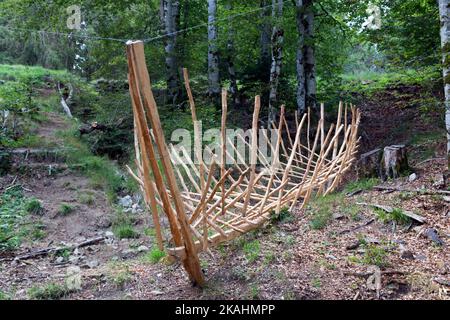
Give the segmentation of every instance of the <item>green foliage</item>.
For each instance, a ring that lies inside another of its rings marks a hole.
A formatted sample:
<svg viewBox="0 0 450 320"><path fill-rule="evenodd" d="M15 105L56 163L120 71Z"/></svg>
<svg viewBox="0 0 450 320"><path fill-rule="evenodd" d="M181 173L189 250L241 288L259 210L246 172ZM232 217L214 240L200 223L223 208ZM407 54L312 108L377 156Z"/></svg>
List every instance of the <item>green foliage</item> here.
<svg viewBox="0 0 450 320"><path fill-rule="evenodd" d="M47 234L45 230L43 229L46 227L42 226L44 225L38 224L34 226L31 232L31 239L34 240L41 240L47 237Z"/></svg>
<svg viewBox="0 0 450 320"><path fill-rule="evenodd" d="M0 290L0 301L3 300L9 300L11 299L10 295Z"/></svg>
<svg viewBox="0 0 450 320"><path fill-rule="evenodd" d="M254 240L252 241L244 243L243 250L247 260L250 263L254 263L252 262L256 261L259 256L260 252L260 244L258 240Z"/></svg>
<svg viewBox="0 0 450 320"><path fill-rule="evenodd" d="M311 285L316 288L320 288L322 285L321 279L317 277L314 277L311 282Z"/></svg>
<svg viewBox="0 0 450 320"><path fill-rule="evenodd" d="M124 263L113 263L110 267L110 269L108 273L108 278L118 287L123 288L126 284L132 280L132 274L128 265Z"/></svg>
<svg viewBox="0 0 450 320"><path fill-rule="evenodd" d="M59 134L64 140L64 144L68 151L66 153L67 159L66 161L72 169L79 171L90 177L93 187L102 188L106 191L110 201L114 201L117 193L126 189L129 185L126 180L132 178L125 178L111 161L106 158L93 155L86 145L76 137L75 128L71 130L59 133Z"/></svg>
<svg viewBox="0 0 450 320"><path fill-rule="evenodd" d="M310 226L313 229L318 230L322 229L327 226L333 215L333 211L338 205L342 204L343 195L338 193L325 196L319 196L309 203L307 212L311 215Z"/></svg>
<svg viewBox="0 0 450 320"><path fill-rule="evenodd" d="M120 239L128 239L139 238L140 234L133 228L134 221L133 217L125 213L121 209L117 209L115 217L112 223L113 233Z"/></svg>
<svg viewBox="0 0 450 320"><path fill-rule="evenodd" d="M249 291L249 295L250 299L259 299L260 294L260 290L257 284L254 284L250 286Z"/></svg>
<svg viewBox="0 0 450 320"><path fill-rule="evenodd" d="M274 210L271 215L271 219L272 223L276 223L280 222L282 223L286 222L288 223L293 221L294 219L294 217L287 207L282 207L279 213L280 214L276 214Z"/></svg>
<svg viewBox="0 0 450 320"><path fill-rule="evenodd" d="M156 248L152 248L152 250L145 256L145 260L150 262L150 263L154 264L158 263L161 259L165 257L166 254L165 251L162 251L155 247Z"/></svg>
<svg viewBox="0 0 450 320"><path fill-rule="evenodd" d="M387 267L389 264L387 259L388 257L388 253L385 248L379 245L373 244L365 244L364 247L365 251L363 256L361 260L361 263L368 265L375 265L381 268L382 267Z"/></svg>
<svg viewBox="0 0 450 320"><path fill-rule="evenodd" d="M80 203L84 204L89 205L89 206L94 204L95 203L95 199L93 194L91 192L87 192L86 190L86 192L79 194L78 199Z"/></svg>
<svg viewBox="0 0 450 320"><path fill-rule="evenodd" d="M137 238L139 237L139 233L135 230L133 226L128 224L120 224L122 225L118 225L113 228L115 235L120 239L128 239Z"/></svg>
<svg viewBox="0 0 450 320"><path fill-rule="evenodd" d="M389 213L384 210L376 208L375 211L377 215L378 219L384 223L387 223L393 221L397 223L398 224L406 224L410 222L411 222L411 218L404 214L403 210L399 208L394 208L392 212L390 213Z"/></svg>
<svg viewBox="0 0 450 320"><path fill-rule="evenodd" d="M377 92L400 85L417 85L427 87L436 82L441 78L441 72L438 65L427 66L420 69L406 69L378 72L368 71L356 74L346 74L342 75L342 81L341 90L343 94L350 93L360 93L370 96Z"/></svg>
<svg viewBox="0 0 450 320"><path fill-rule="evenodd" d="M438 6L434 0L409 1L401 0L380 0L379 4L382 11L382 24L381 29L366 32L367 37L372 43L376 43L379 48L387 57L390 65L401 66L420 66L432 64L438 64L440 60L440 48L439 27L440 27Z"/></svg>
<svg viewBox="0 0 450 320"><path fill-rule="evenodd" d="M64 216L68 215L74 211L74 207L71 205L67 203L61 203L59 207L58 212L59 214Z"/></svg>
<svg viewBox="0 0 450 320"><path fill-rule="evenodd" d="M25 209L28 213L37 215L42 213L43 211L43 209L41 201L35 198L32 198L28 200L28 201L25 205Z"/></svg>
<svg viewBox="0 0 450 320"><path fill-rule="evenodd" d="M27 213L25 209L25 200L21 186L15 186L0 195L0 251L7 250L11 250L17 248L20 244L24 235L21 225Z"/></svg>
<svg viewBox="0 0 450 320"><path fill-rule="evenodd" d="M64 248L64 249L57 251L56 256L61 257L62 257L67 260L70 256L72 254L72 250L69 248Z"/></svg>
<svg viewBox="0 0 450 320"><path fill-rule="evenodd" d="M49 283L49 284L42 286L35 285L28 290L28 295L30 299L35 300L57 300L64 297L68 292L68 290L65 286L57 284L58 283Z"/></svg>
<svg viewBox="0 0 450 320"><path fill-rule="evenodd" d="M359 190L370 190L380 182L379 179L375 178L365 178L359 180L350 182L346 185L345 190L346 193L350 193Z"/></svg>

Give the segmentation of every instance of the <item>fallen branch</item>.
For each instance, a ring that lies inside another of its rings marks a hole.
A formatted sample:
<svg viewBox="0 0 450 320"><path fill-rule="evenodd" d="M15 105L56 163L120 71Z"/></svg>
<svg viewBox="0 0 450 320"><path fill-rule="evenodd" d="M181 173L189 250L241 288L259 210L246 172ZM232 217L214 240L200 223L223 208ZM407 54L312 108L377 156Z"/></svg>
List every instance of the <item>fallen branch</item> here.
<svg viewBox="0 0 450 320"><path fill-rule="evenodd" d="M346 194L347 197L351 197L358 194L362 193L364 190L360 189L353 191Z"/></svg>
<svg viewBox="0 0 450 320"><path fill-rule="evenodd" d="M418 166L427 162L437 160L443 160L447 158L444 157L441 157L437 158L430 158L416 164L416 166Z"/></svg>
<svg viewBox="0 0 450 320"><path fill-rule="evenodd" d="M374 274L372 273L374 272L357 272L347 271L343 271L343 275L347 276L364 277L368 277ZM408 272L396 270L384 270L386 271L381 271L381 274L384 275L404 275L410 273Z"/></svg>
<svg viewBox="0 0 450 320"><path fill-rule="evenodd" d="M450 191L440 190L419 189L412 189L397 187L376 186L372 188L375 190L382 191L393 191L406 192L417 193L425 195L430 195L441 194L450 195Z"/></svg>
<svg viewBox="0 0 450 320"><path fill-rule="evenodd" d="M367 221L363 224L350 229L344 230L340 232L339 231L339 236L340 235L351 232L355 231L369 225L375 221L375 219L373 218Z"/></svg>
<svg viewBox="0 0 450 320"><path fill-rule="evenodd" d="M402 210L402 213L412 219L420 223L426 223L426 219L425 218L410 211L408 211ZM392 207L383 205L376 204L362 203L357 203L355 204L361 205L374 207L382 210L388 212L386 213L391 213L395 210Z"/></svg>
<svg viewBox="0 0 450 320"><path fill-rule="evenodd" d="M0 259L0 262L5 261L9 261L14 260L16 261L25 260L54 253L66 250L73 250L77 248L80 248L96 244L106 239L102 236L100 237L92 238L80 243L76 244L72 246L64 247L50 247L41 249L28 253L17 256L13 258L8 258Z"/></svg>

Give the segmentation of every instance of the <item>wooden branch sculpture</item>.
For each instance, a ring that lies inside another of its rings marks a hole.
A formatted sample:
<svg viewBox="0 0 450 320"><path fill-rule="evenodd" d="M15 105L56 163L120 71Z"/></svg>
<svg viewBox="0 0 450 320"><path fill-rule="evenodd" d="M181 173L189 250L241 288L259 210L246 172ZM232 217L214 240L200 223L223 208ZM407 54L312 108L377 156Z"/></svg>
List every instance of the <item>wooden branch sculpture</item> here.
<svg viewBox="0 0 450 320"><path fill-rule="evenodd" d="M163 234L159 214L160 207L166 215L171 236L166 251L181 260L192 282L200 286L204 285L204 277L199 262L198 253L235 238L259 227L270 219L271 214L278 213L285 207L292 209L298 203L302 208L312 196L326 195L335 189L344 173L350 168L357 151L358 141L357 134L360 117L359 110L352 106L350 110L340 102L337 122L325 132L323 104L321 108L321 116L314 134L310 137L311 122L309 112L296 121L296 132L294 140L290 136L283 105L278 124L272 124L276 139L274 144L269 143L268 131L258 130L258 121L260 109L260 97L256 96L250 141L241 135L236 136L238 142L250 147L249 162L226 135L227 91L222 92L221 154L217 156L212 155L209 165L203 155L213 152L202 146L194 101L189 84L187 70L183 70L194 126L194 162L189 151L182 148L176 149L166 144L145 61L143 42L128 42L127 51L129 74L129 85L135 122L135 145L137 174L128 168L129 172L141 187L147 207L151 211L159 248L164 251ZM257 146L258 138L270 145L272 159L271 162ZM305 142L301 143L302 133L306 134ZM282 139L283 133L288 139Z"/></svg>

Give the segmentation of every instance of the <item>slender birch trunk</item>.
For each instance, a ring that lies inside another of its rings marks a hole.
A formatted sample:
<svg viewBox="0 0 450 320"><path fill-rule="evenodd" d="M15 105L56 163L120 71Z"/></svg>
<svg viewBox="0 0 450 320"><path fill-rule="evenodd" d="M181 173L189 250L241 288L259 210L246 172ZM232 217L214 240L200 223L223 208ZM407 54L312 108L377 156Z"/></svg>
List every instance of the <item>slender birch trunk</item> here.
<svg viewBox="0 0 450 320"><path fill-rule="evenodd" d="M283 12L283 0L272 0L273 7L272 8L272 16L274 23L272 35L272 58L270 74L270 81L269 85L270 89L269 98L269 114L268 119L270 123L276 120L276 109L278 88L279 80L281 73L282 60L283 56L283 51L284 31L281 25L282 25L281 20Z"/></svg>
<svg viewBox="0 0 450 320"><path fill-rule="evenodd" d="M450 0L439 0L439 7L441 26L440 33L441 37L441 41L443 60L443 77L444 81L445 101L445 120L447 135L447 150L448 168L450 171L450 41L449 37L450 33L450 25L449 21L450 17Z"/></svg>
<svg viewBox="0 0 450 320"><path fill-rule="evenodd" d="M177 35L175 34L178 30L179 18L179 0L161 0L161 7L162 21L165 33L170 35L165 38L165 55L166 53L165 61L167 72L167 76L166 80L167 84L167 102L173 106L176 105L181 97L181 86L178 69L178 62L176 50L177 48Z"/></svg>
<svg viewBox="0 0 450 320"><path fill-rule="evenodd" d="M209 95L217 105L219 107L218 103L220 99L220 94L219 69L219 56L217 40L217 27L216 23L217 9L217 0L208 0L208 81L209 85L208 92Z"/></svg>
<svg viewBox="0 0 450 320"><path fill-rule="evenodd" d="M305 58L304 49L305 43L304 38L305 34L304 21L304 0L296 0L296 21L298 33L298 40L296 58L297 85L296 99L298 114L300 115L304 113L307 109L306 100L306 86L305 63Z"/></svg>
<svg viewBox="0 0 450 320"><path fill-rule="evenodd" d="M235 107L238 103L238 91L236 73L234 62L235 49L234 46L234 29L232 24L232 20L230 18L228 28L227 51L227 56L226 60L227 60L228 71L230 83L230 91L232 99L232 107ZM233 8L232 4L232 0L228 0L225 6L226 10L231 11Z"/></svg>
<svg viewBox="0 0 450 320"><path fill-rule="evenodd" d="M305 8L304 21L305 41L304 52L304 56L305 62L304 66L306 81L306 107L316 108L316 68L314 42L314 15L313 0L304 0L303 3Z"/></svg>
<svg viewBox="0 0 450 320"><path fill-rule="evenodd" d="M269 0L262 0L260 3L260 7L266 7L268 8L263 9L261 13L261 18L262 22L261 24L260 47L260 65L262 69L267 70L267 74L269 74L269 70L271 61L270 45L271 39L271 27L270 18L271 12L270 7L267 7L270 3Z"/></svg>

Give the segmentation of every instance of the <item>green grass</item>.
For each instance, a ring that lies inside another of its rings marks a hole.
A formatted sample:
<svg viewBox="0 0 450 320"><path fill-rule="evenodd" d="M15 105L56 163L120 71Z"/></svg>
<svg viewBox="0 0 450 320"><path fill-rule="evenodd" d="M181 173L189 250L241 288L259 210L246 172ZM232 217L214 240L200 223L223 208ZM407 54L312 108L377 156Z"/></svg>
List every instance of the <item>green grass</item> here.
<svg viewBox="0 0 450 320"><path fill-rule="evenodd" d="M0 290L0 301L3 300L10 300L11 298L11 296L7 293Z"/></svg>
<svg viewBox="0 0 450 320"><path fill-rule="evenodd" d="M249 295L250 299L259 299L260 294L260 290L257 284L254 284L250 286L249 291Z"/></svg>
<svg viewBox="0 0 450 320"><path fill-rule="evenodd" d="M38 66L11 65L10 65L0 64L0 80L13 81L28 82L32 81L33 83L40 84L44 85L46 79L53 79L56 81L66 81L75 79L73 75L66 71L60 70L54 70L46 69L42 67Z"/></svg>
<svg viewBox="0 0 450 320"><path fill-rule="evenodd" d="M122 239L132 239L139 238L139 233L135 230L133 226L129 224L121 224L116 226L112 229L117 238Z"/></svg>
<svg viewBox="0 0 450 320"><path fill-rule="evenodd" d="M160 250L157 248L152 248L152 250L145 255L144 258L144 259L152 264L155 264L162 260L161 259L165 257L166 253L165 252Z"/></svg>
<svg viewBox="0 0 450 320"><path fill-rule="evenodd" d="M388 260L388 253L385 248L379 245L373 244L367 244L363 245L365 252L361 260L361 263L368 265L375 265L381 268L383 267L387 267L389 265Z"/></svg>
<svg viewBox="0 0 450 320"><path fill-rule="evenodd" d="M129 181L131 178L123 176L118 167L105 157L96 156L92 154L87 145L80 140L77 135L77 128L75 127L70 130L63 132L59 132L58 135L64 140L64 144L67 149L67 164L74 170L76 170L91 178L91 186L95 188L100 188L106 191L108 198L111 202L115 201L117 192L129 189L131 185Z"/></svg>
<svg viewBox="0 0 450 320"><path fill-rule="evenodd" d="M309 224L311 228L315 230L319 230L325 228L331 220L333 215L333 212L337 206L342 205L344 196L338 193L325 196L319 196L309 203L308 207L307 212L311 217Z"/></svg>
<svg viewBox="0 0 450 320"><path fill-rule="evenodd" d="M137 232L133 226L135 222L135 218L131 215L123 212L120 208L116 208L116 213L114 218L112 222L112 230L118 239L132 239L139 238L140 234Z"/></svg>
<svg viewBox="0 0 450 320"><path fill-rule="evenodd" d="M70 213L74 212L75 208L71 205L67 203L61 203L58 209L58 214L65 216L70 214Z"/></svg>
<svg viewBox="0 0 450 320"><path fill-rule="evenodd" d="M83 204L89 205L90 206L94 204L95 203L95 199L93 194L88 192L83 193L79 194L78 199L79 202Z"/></svg>
<svg viewBox="0 0 450 320"><path fill-rule="evenodd" d="M282 207L279 213L280 214L276 214L274 210L271 215L271 219L272 223L280 223L278 222L284 223L288 223L294 221L294 217L287 207Z"/></svg>
<svg viewBox="0 0 450 320"><path fill-rule="evenodd" d="M380 73L381 72L363 72L355 74L346 74L342 76L342 91L364 93L369 95L379 91L385 90L386 88L398 85L411 85L428 86L433 82L437 82L441 77L441 71L438 66L430 66L421 70L407 69L403 69L398 72L393 71Z"/></svg>
<svg viewBox="0 0 450 320"><path fill-rule="evenodd" d="M43 209L41 201L35 198L32 198L28 200L28 201L25 205L25 209L28 213L37 215L42 213L43 211Z"/></svg>
<svg viewBox="0 0 450 320"><path fill-rule="evenodd" d="M363 190L363 191L372 189L375 186L380 182L380 180L376 178L364 178L366 179L362 179L348 183L345 187L345 191L346 193L350 193L359 190Z"/></svg>
<svg viewBox="0 0 450 320"><path fill-rule="evenodd" d="M26 231L23 225L26 219L27 213L25 206L26 204L26 200L21 186L15 186L0 195L0 251L5 250L14 250L20 245L26 233Z"/></svg>
<svg viewBox="0 0 450 320"><path fill-rule="evenodd" d="M275 260L275 253L273 252L269 252L265 254L264 259L264 265L268 265Z"/></svg>
<svg viewBox="0 0 450 320"><path fill-rule="evenodd" d="M41 240L47 237L47 234L45 230L43 229L45 228L42 224L38 224L33 227L33 228L30 235L32 240Z"/></svg>
<svg viewBox="0 0 450 320"><path fill-rule="evenodd" d="M120 288L123 288L128 282L132 280L133 276L131 271L130 270L128 265L124 263L112 263L109 268L107 278L115 285Z"/></svg>
<svg viewBox="0 0 450 320"><path fill-rule="evenodd" d="M57 300L65 296L68 292L67 288L64 286L54 283L50 283L43 286L40 286L36 285L29 289L28 291L28 295L30 299L35 300Z"/></svg>
<svg viewBox="0 0 450 320"><path fill-rule="evenodd" d="M375 212L378 218L378 219L384 223L395 222L398 224L402 225L407 224L411 222L411 218L404 214L403 210L399 208L394 208L392 212L390 213L387 212L381 209L375 208Z"/></svg>
<svg viewBox="0 0 450 320"><path fill-rule="evenodd" d="M259 256L260 252L260 244L258 240L252 240L254 241L246 242L243 246L243 251L247 260L250 263L254 263L252 262L256 261Z"/></svg>
<svg viewBox="0 0 450 320"><path fill-rule="evenodd" d="M311 282L311 285L315 288L320 288L322 285L321 279L317 277L314 277Z"/></svg>

